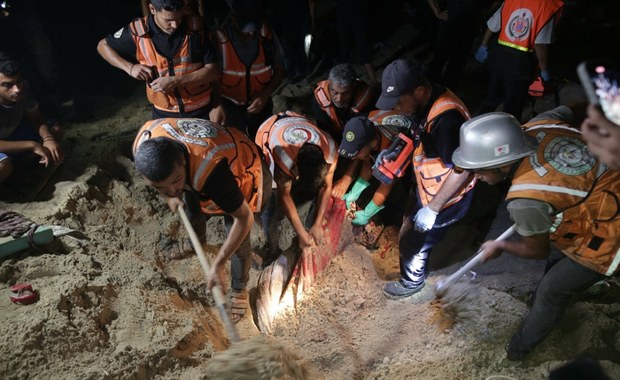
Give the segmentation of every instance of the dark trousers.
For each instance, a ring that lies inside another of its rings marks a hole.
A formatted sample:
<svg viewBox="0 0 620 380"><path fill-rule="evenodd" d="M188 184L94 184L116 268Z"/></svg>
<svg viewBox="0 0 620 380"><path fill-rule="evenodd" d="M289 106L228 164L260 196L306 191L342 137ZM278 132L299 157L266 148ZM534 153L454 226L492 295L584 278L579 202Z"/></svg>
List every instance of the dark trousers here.
<svg viewBox="0 0 620 380"><path fill-rule="evenodd" d="M242 131L248 135L252 141L254 141L257 130L263 122L273 114L273 102L270 97L268 102L265 106L262 111L257 114L250 114L246 112L248 105L238 105L226 98L222 98L222 104L223 104L226 117L226 126L238 129Z"/></svg>
<svg viewBox="0 0 620 380"><path fill-rule="evenodd" d="M535 58L534 54L520 51L516 49L507 47L500 45L492 45L489 49L489 68L491 76L487 96L481 104L479 114L493 112L502 101L504 102L503 111L511 114L520 120L524 106L528 96L528 90L533 78L533 70L535 62Z"/></svg>
<svg viewBox="0 0 620 380"><path fill-rule="evenodd" d="M595 283L605 278L605 276L581 265L558 252L554 252L550 257L548 266L536 292L534 303L518 330L513 336L507 348L508 352L515 355L521 355L529 352L550 333L562 316L567 306L571 296L586 290Z"/></svg>

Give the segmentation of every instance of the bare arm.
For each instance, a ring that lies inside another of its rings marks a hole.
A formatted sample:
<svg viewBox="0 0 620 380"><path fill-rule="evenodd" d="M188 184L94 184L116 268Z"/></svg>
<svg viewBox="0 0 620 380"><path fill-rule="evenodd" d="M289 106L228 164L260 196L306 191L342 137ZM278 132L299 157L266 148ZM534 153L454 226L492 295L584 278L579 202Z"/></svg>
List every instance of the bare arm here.
<svg viewBox="0 0 620 380"><path fill-rule="evenodd" d="M180 87L185 87L188 85L205 84L219 80L220 76L220 71L218 63L211 63L193 72L187 74L161 77L157 78L150 83L151 88L155 91L164 92Z"/></svg>
<svg viewBox="0 0 620 380"><path fill-rule="evenodd" d="M277 184L277 193L279 201L283 208L285 214L299 238L299 245L302 249L306 247L316 245L312 237L306 230L298 215L296 207L291 196L292 180L285 180L276 178Z"/></svg>
<svg viewBox="0 0 620 380"><path fill-rule="evenodd" d="M319 195L319 205L317 213L316 218L313 225L310 230L310 234L317 240L322 240L323 231L322 227L325 214L331 197L333 182L333 177L337 163L335 160L331 165L325 177L325 186L320 190Z"/></svg>
<svg viewBox="0 0 620 380"><path fill-rule="evenodd" d="M281 64L275 64L274 67L274 73L271 79L262 90L255 95L247 108L247 112L251 114L255 114L261 112L267 103L269 99L273 93L278 87L282 82L286 74L285 67Z"/></svg>
<svg viewBox="0 0 620 380"><path fill-rule="evenodd" d="M210 289L217 283L224 288L225 284L223 280L224 276L224 267L229 259L240 246L249 233L254 222L254 216L247 202L244 200L240 207L230 214L233 218L233 224L229 233L213 261L211 270L208 277L207 287Z"/></svg>
<svg viewBox="0 0 620 380"><path fill-rule="evenodd" d="M487 241L480 247L486 252L482 262L498 257L504 251L523 258L530 259L541 259L545 258L549 255L550 249L549 235L547 233L529 236L521 236L521 239L516 241L496 240Z"/></svg>
<svg viewBox="0 0 620 380"><path fill-rule="evenodd" d="M488 44L495 33L490 30L491 29L486 28L486 29L481 42L481 46L488 46Z"/></svg>
<svg viewBox="0 0 620 380"><path fill-rule="evenodd" d="M535 44L534 47L535 52L538 60L539 66L541 71L544 71L548 69L548 44Z"/></svg>
<svg viewBox="0 0 620 380"><path fill-rule="evenodd" d="M429 201L428 207L433 211L438 212L452 197L464 184L470 180L471 173L467 171L463 171L460 173L458 173L453 170L451 172L440 189L430 202Z"/></svg>

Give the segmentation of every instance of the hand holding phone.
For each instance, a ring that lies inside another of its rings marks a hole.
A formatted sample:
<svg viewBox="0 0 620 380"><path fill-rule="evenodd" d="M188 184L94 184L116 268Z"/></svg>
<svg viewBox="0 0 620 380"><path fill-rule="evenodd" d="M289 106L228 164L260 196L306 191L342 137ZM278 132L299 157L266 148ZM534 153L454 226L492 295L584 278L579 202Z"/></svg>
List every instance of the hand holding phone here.
<svg viewBox="0 0 620 380"><path fill-rule="evenodd" d="M589 100L592 104L600 106L607 119L620 127L620 85L619 81L620 77L617 67L605 62L586 61L581 63L577 68L577 72L582 85Z"/></svg>

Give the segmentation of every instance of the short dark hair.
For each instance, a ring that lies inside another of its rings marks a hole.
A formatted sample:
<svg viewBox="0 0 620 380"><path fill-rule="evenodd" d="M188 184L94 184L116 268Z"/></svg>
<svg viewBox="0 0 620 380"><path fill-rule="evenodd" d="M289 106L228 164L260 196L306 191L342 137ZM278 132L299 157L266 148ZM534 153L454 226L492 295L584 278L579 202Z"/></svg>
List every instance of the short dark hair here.
<svg viewBox="0 0 620 380"><path fill-rule="evenodd" d="M138 148L135 155L135 167L138 172L150 181L159 182L164 180L172 174L175 164L181 160L183 152L179 145L171 139L164 137L157 137L142 142Z"/></svg>
<svg viewBox="0 0 620 380"><path fill-rule="evenodd" d="M356 81L356 76L355 71L352 65L348 63L345 63L334 66L330 71L328 77L329 82L333 83L339 86L345 87L349 87L353 85Z"/></svg>
<svg viewBox="0 0 620 380"><path fill-rule="evenodd" d="M4 74L5 76L12 77L17 75L21 72L21 68L20 63L8 54L0 51L0 73Z"/></svg>
<svg viewBox="0 0 620 380"><path fill-rule="evenodd" d="M178 11L183 10L183 9L185 5L182 0L151 0L150 2L153 6L158 12L164 10L174 12Z"/></svg>
<svg viewBox="0 0 620 380"><path fill-rule="evenodd" d="M305 191L316 191L323 187L325 183L325 176L327 172L327 163L324 158L323 152L319 146L309 143L304 143L301 147L297 159L297 166L299 177L296 183L297 186Z"/></svg>

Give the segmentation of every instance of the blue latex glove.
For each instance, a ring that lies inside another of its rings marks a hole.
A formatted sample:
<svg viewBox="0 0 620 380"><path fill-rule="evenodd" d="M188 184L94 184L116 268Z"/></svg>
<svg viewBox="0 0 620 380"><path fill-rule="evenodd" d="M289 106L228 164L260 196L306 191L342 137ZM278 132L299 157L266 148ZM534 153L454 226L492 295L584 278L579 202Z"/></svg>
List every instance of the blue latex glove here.
<svg viewBox="0 0 620 380"><path fill-rule="evenodd" d="M364 190L369 186L369 182L360 177L358 177L354 183L350 191L344 194L343 198L342 198L345 202L346 209L349 210L352 202L356 202L359 197Z"/></svg>
<svg viewBox="0 0 620 380"><path fill-rule="evenodd" d="M414 222L414 227L415 231L420 232L425 232L431 229L435 222L438 213L434 211L427 206L425 206L417 212L413 218L412 217L412 222Z"/></svg>
<svg viewBox="0 0 620 380"><path fill-rule="evenodd" d="M478 49L475 54L475 59L481 63L484 63L486 60L488 56L488 47L483 45L481 45Z"/></svg>
<svg viewBox="0 0 620 380"><path fill-rule="evenodd" d="M354 225L362 226L368 224L370 220L373 216L384 208L384 206L378 206L372 201L368 203L368 204L364 210L355 212L355 218L350 222Z"/></svg>
<svg viewBox="0 0 620 380"><path fill-rule="evenodd" d="M552 79L551 76L551 75L548 70L541 70L540 75L543 81L544 82L548 82Z"/></svg>

